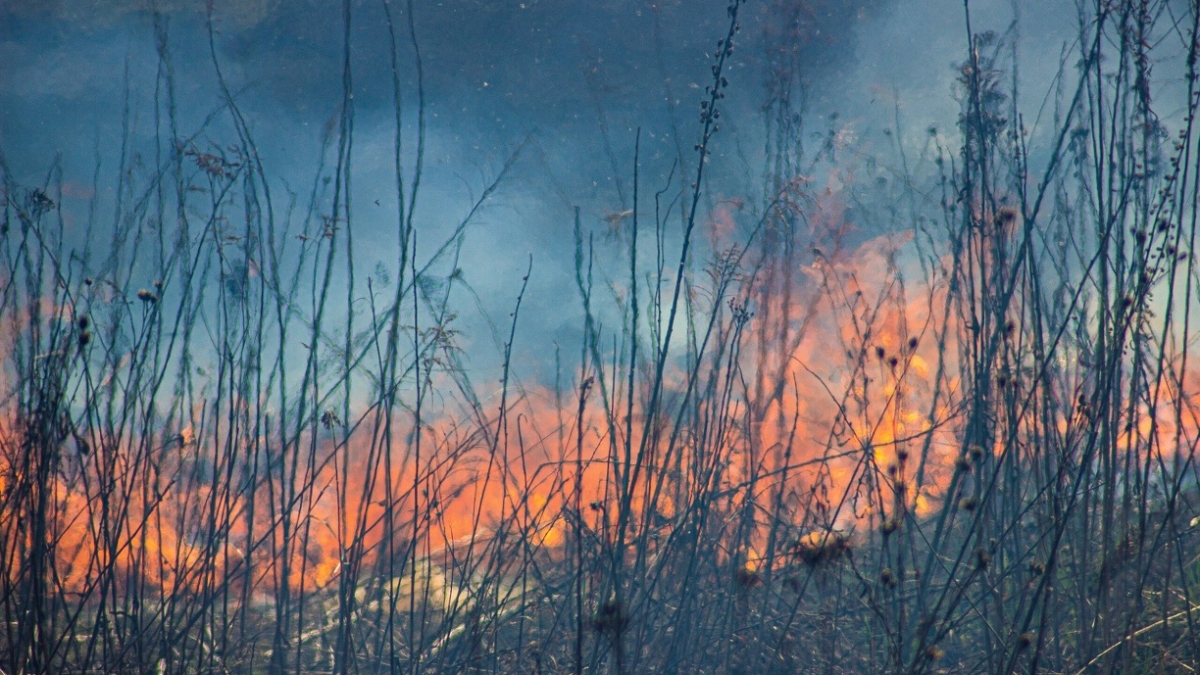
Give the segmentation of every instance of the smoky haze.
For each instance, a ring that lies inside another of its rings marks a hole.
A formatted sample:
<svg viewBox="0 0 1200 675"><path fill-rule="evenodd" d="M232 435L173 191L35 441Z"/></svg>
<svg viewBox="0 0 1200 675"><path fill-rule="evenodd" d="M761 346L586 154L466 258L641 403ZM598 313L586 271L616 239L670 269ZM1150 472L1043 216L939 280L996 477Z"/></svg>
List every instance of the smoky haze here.
<svg viewBox="0 0 1200 675"><path fill-rule="evenodd" d="M420 49L427 130L425 172L416 211L419 260L442 244L518 149L520 155L466 230L456 260L434 268L447 277L459 268L457 302L466 340L495 347L527 266L533 266L518 354L527 350L538 373L549 343L575 350L581 318L574 282L573 208L579 206L584 232L604 237L632 206L634 142L640 128L641 217L652 215L646 194L681 185L680 175L694 172L698 104L703 97L716 42L725 32L725 2L576 2L451 0L413 2L413 30ZM385 272L396 264L396 200L392 156L395 123L389 19L381 2L351 2L349 31L340 4L310 1L214 4L211 52L203 3L9 1L0 7L0 146L15 176L37 184L58 156L67 186L63 215L82 224L95 195L91 224L73 229L80 240L102 241L116 193L116 170L123 153L141 157L141 170L149 171L167 122L161 116L168 70L175 90L176 133L204 144L227 145L234 132L223 119L204 124L223 102L217 67L233 93L279 193L305 196L331 174L344 81L343 50L348 38L355 132L351 163L357 270ZM780 72L793 68L799 79L786 95L805 120L798 142L817 146L833 134L883 163L896 162L896 139L879 133L901 122L909 127L901 142L919 150L927 125L953 132L958 105L951 96L966 34L962 13L935 1L821 0L803 3L757 2L748 4L729 73L731 84L713 154L705 207L727 198L760 197L763 183L764 110ZM1022 31L1027 79L1048 87L1073 28L1068 3L990 2L975 8L975 30ZM411 171L416 144L417 64L403 2L389 4L397 48L405 134L405 167ZM865 219L855 224L864 236L895 226ZM474 352L482 367L495 365L495 349ZM313 207L328 210L328 189ZM165 47L166 61L155 51L158 39Z"/></svg>

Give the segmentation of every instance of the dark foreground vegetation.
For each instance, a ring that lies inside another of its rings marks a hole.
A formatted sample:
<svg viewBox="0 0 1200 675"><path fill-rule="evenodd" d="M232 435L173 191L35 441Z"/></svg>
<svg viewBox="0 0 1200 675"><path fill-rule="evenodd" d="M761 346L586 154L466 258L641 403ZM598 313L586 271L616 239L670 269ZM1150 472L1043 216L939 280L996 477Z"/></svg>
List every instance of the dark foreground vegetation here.
<svg viewBox="0 0 1200 675"><path fill-rule="evenodd" d="M1191 673L1200 661L1200 496L1195 459L1200 379L1192 351L1197 296L1197 6L1180 1L1081 1L1078 41L1065 53L1037 125L1019 115L1010 36L964 31L957 128L914 132L894 125L891 154L863 159L836 130L816 145L802 128L802 67L789 45L803 24L803 3L781 3L768 35L767 176L760 194L719 202L708 197L707 157L723 140L720 111L757 84L733 81L726 60L740 40L738 2L729 7L729 33L712 36L713 64L696 131L666 184L647 185L629 156L630 211L609 219L620 259L599 259L600 244L576 216L574 285L582 312L579 344L559 350L554 386L518 382L509 369L524 289L516 279L499 385L475 386L463 369L454 309L456 236L444 243L423 239L418 216L425 120L420 92L400 92L400 73L420 68L412 6L389 5L397 92L395 262L384 275L355 268L355 220L350 195L353 112L350 85L308 198L285 193L261 161L237 97L228 89L216 116L230 133L175 128L172 68L162 22L157 158L123 157L114 213L92 212L89 237L63 220L61 172L22 186L5 164L0 245L3 381L0 435L0 672L23 673L1109 673ZM856 178L828 190L820 176L853 165Z"/></svg>

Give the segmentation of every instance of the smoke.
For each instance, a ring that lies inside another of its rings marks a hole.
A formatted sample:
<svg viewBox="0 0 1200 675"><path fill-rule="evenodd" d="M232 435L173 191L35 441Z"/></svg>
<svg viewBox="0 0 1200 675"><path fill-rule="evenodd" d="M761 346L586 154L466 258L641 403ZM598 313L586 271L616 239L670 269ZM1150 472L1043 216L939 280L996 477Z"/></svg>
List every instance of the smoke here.
<svg viewBox="0 0 1200 675"><path fill-rule="evenodd" d="M716 41L724 32L725 2L449 0L413 3L413 23L423 67L427 145L422 192L417 205L418 258L452 236L475 202L519 148L520 156L465 232L457 260L439 273L458 276L466 339L497 344L526 267L533 265L521 335L535 365L550 343L575 350L581 318L573 282L573 208L579 206L584 231L603 238L632 206L634 142L640 128L639 176L644 218L651 216L649 193L679 189L696 159L697 115ZM391 51L394 30L403 98L406 167L411 171L417 120L416 54L408 37L406 2L391 2L391 32L384 2L352 1L348 35L342 4L306 0L215 3L211 51L205 10L199 3L65 0L53 3L14 0L0 8L0 147L11 171L22 183L39 184L56 156L76 194L98 193L99 214L111 212L121 154L140 156L147 176L171 132L163 116L169 66L179 134L200 146L228 144L234 131L221 119L205 123L222 105L217 66L239 104L279 194L305 195L319 180L318 167L333 156L328 141L342 102L344 46L349 41L355 127L352 167L359 269L388 269L395 266L396 203L392 157L394 126ZM797 140L816 147L826 135L893 170L903 161L896 150L919 151L931 126L953 135L958 104L953 98L956 70L968 43L963 13L940 2L865 0L762 1L748 4L733 61L721 135L716 138L707 204L763 195L765 151L764 108L780 69L794 68L798 86L789 94L807 133ZM1022 76L1034 83L1023 105L1038 116L1075 26L1067 3L994 1L971 4L973 31L994 30L1008 36ZM81 223L77 235L103 241L108 227L100 215L85 227L88 199L64 200L66 216ZM889 226L862 221L864 238ZM156 32L165 39L166 61L156 51Z"/></svg>

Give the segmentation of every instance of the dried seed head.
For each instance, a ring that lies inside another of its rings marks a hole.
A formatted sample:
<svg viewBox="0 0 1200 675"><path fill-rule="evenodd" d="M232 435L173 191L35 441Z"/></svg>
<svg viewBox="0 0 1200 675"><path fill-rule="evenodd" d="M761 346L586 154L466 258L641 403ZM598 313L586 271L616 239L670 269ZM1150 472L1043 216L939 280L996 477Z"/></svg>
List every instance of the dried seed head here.
<svg viewBox="0 0 1200 675"><path fill-rule="evenodd" d="M151 304L157 302L158 296L152 292L146 289L140 289L137 293L137 297L143 302Z"/></svg>
<svg viewBox="0 0 1200 675"><path fill-rule="evenodd" d="M593 628L598 632L610 635L617 635L624 629L627 619L620 603L614 599L610 599L599 607L592 621Z"/></svg>
<svg viewBox="0 0 1200 675"><path fill-rule="evenodd" d="M752 588L758 585L761 581L759 574L755 571L748 569L743 566L736 569L735 574L735 583L742 588Z"/></svg>
<svg viewBox="0 0 1200 675"><path fill-rule="evenodd" d="M973 497L965 497L959 500L958 505L961 510L968 511L973 511L977 505L977 500Z"/></svg>
<svg viewBox="0 0 1200 675"><path fill-rule="evenodd" d="M884 585L890 588L894 588L897 584L897 582L894 574L890 568L884 568L880 575L880 582Z"/></svg>
<svg viewBox="0 0 1200 675"><path fill-rule="evenodd" d="M802 562L811 566L816 566L830 561L849 552L849 544L845 535L835 531L818 531L810 532L801 538L792 545L792 554Z"/></svg>

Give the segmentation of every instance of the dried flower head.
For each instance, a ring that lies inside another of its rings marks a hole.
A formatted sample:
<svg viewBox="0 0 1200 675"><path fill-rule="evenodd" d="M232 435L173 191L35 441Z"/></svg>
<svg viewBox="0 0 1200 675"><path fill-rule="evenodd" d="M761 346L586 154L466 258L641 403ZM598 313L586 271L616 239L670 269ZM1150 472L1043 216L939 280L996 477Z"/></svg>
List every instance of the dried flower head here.
<svg viewBox="0 0 1200 675"><path fill-rule="evenodd" d="M320 420L321 425L327 430L331 429L335 426L342 426L342 421L333 409L328 409L322 413Z"/></svg>
<svg viewBox="0 0 1200 675"><path fill-rule="evenodd" d="M890 588L893 588L898 584L894 574L890 568L884 568L880 575L880 582L884 585Z"/></svg>
<svg viewBox="0 0 1200 675"><path fill-rule="evenodd" d="M735 571L735 582L738 587L745 589L752 588L761 583L761 578L756 571L740 566Z"/></svg>
<svg viewBox="0 0 1200 675"><path fill-rule="evenodd" d="M792 545L792 554L802 562L811 566L816 566L833 560L849 552L849 544L847 538L841 532L817 530L807 533Z"/></svg>
<svg viewBox="0 0 1200 675"><path fill-rule="evenodd" d="M627 618L620 602L615 599L611 599L601 604L593 618L592 623L593 628L598 632L606 635L613 636L620 634L624 629L627 623Z"/></svg>

